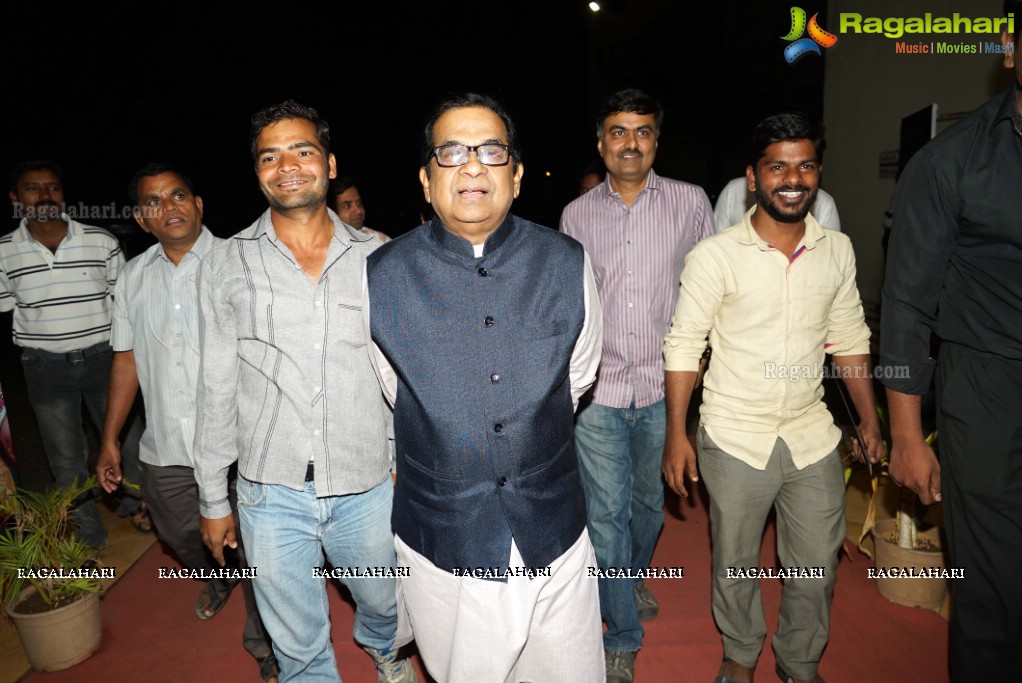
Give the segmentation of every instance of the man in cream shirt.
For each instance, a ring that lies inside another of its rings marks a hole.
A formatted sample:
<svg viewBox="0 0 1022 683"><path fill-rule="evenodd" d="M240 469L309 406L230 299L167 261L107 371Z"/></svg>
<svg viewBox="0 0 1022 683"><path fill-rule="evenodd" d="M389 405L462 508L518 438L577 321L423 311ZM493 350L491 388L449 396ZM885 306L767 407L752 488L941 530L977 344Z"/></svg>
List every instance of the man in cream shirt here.
<svg viewBox="0 0 1022 683"><path fill-rule="evenodd" d="M816 670L827 640L838 550L845 536L843 476L837 448L841 434L822 400L825 354L831 354L861 417L859 428L870 461L880 461L881 443L870 379L869 335L855 283L854 253L846 235L823 229L808 211L818 188L824 144L821 127L800 114L784 113L765 118L752 133L747 180L758 202L737 225L696 245L685 262L674 320L664 344L668 424L663 469L668 485L684 495L684 476L698 481L695 454L685 432L685 415L707 337L713 354L704 382L701 423L696 440L700 470L710 495L713 550L712 606L722 636L724 656L717 681L750 682L767 632L756 578L733 578L734 568L758 566L762 531L771 507L777 510L778 555L783 568L823 568L823 577L786 579L773 646L779 676L786 681L822 681Z"/></svg>

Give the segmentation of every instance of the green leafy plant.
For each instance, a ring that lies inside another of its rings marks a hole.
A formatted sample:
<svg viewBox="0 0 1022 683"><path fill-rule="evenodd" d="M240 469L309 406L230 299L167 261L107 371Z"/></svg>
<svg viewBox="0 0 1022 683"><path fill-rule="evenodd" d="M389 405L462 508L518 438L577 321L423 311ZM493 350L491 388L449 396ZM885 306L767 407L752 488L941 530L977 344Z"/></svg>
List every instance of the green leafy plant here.
<svg viewBox="0 0 1022 683"><path fill-rule="evenodd" d="M0 495L0 519L4 520L0 538L0 599L3 605L14 605L20 600L26 584L34 587L40 600L50 609L55 609L102 590L101 579L92 577L53 577L50 570L74 570L98 567L99 549L88 546L74 536L75 526L70 514L76 500L97 487L96 477L91 477L85 481L69 488L38 492L19 490L13 494Z"/></svg>

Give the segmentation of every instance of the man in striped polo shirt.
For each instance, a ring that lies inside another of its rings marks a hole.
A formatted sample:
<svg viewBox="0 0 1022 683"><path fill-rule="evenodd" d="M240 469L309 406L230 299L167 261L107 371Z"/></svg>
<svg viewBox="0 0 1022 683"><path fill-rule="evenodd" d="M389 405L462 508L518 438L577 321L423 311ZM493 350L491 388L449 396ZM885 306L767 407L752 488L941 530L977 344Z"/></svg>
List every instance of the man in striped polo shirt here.
<svg viewBox="0 0 1022 683"><path fill-rule="evenodd" d="M686 253L701 239L714 233L712 208L704 191L695 185L660 177L652 169L663 116L661 104L639 90L624 90L614 94L600 110L597 122L598 149L608 170L606 180L564 208L560 230L580 241L591 258L605 319L602 359L591 403L580 409L576 422L576 441L588 512L588 526L600 568L648 567L662 523L664 498L661 465L665 432L662 338L669 327L677 296L677 285ZM627 683L633 680L635 652L640 648L644 632L640 620L655 617L660 606L640 580L600 579L601 614L608 627L604 637L608 683Z"/></svg>
<svg viewBox="0 0 1022 683"><path fill-rule="evenodd" d="M87 443L82 424L82 401L97 427L101 427L106 408L108 380L112 356L110 337L113 288L125 259L118 240L104 229L79 223L64 214L64 197L60 167L49 161L32 161L17 166L11 174L10 199L22 217L19 227L0 239L0 311L13 311L13 342L23 348L22 358L29 398L39 425L41 440L58 487L66 487L89 476ZM75 511L79 539L100 548L107 540L95 498L82 500ZM139 481L137 444L141 427L136 420L124 439L125 473L130 481ZM118 512L121 516L137 514L141 509L139 494L122 489Z"/></svg>

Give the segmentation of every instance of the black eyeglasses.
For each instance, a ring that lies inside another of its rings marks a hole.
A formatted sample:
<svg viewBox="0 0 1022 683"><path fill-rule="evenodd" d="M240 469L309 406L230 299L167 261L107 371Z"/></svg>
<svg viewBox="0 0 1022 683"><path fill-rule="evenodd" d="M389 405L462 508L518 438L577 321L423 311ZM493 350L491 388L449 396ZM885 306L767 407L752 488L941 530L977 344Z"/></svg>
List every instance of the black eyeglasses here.
<svg viewBox="0 0 1022 683"><path fill-rule="evenodd" d="M433 153L437 160L438 165L442 167L457 167L467 164L470 158L470 153L475 152L480 163L489 166L504 166L510 161L510 151L507 145L492 143L486 143L475 146L469 146L461 144L451 144L433 148Z"/></svg>

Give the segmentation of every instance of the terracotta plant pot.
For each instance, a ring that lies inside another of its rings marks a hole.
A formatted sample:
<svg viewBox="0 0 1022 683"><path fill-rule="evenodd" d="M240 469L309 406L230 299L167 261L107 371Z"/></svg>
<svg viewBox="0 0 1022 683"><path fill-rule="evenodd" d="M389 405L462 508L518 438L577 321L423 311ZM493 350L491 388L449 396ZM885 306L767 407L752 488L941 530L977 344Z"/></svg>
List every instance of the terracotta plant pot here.
<svg viewBox="0 0 1022 683"><path fill-rule="evenodd" d="M8 606L5 611L15 625L27 658L32 668L38 671L59 671L80 663L92 655L100 646L102 629L99 596L95 593L67 605L51 610L32 613L20 613L17 609L35 594L35 588L29 587L22 592L21 600L17 604Z"/></svg>
<svg viewBox="0 0 1022 683"><path fill-rule="evenodd" d="M935 567L943 569L946 563L940 542L939 531L935 528L919 533L918 537L927 541L934 546L937 550L919 550L902 548L890 539L897 530L897 522L893 519L885 519L878 522L873 531L875 542L875 563L878 570L913 568L919 569ZM943 578L876 578L878 591L890 601L906 606L937 610L943 605L948 587L948 580Z"/></svg>

